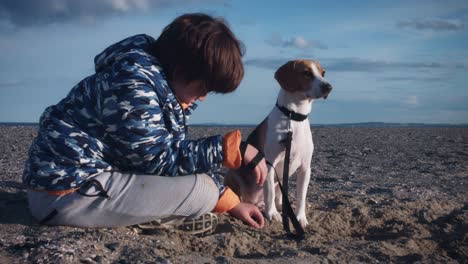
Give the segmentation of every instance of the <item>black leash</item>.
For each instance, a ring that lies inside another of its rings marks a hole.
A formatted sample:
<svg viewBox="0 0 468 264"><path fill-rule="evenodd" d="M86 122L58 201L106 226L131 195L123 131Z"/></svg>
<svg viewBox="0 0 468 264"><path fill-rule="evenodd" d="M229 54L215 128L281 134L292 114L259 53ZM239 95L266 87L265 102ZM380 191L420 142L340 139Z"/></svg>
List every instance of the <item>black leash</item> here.
<svg viewBox="0 0 468 264"><path fill-rule="evenodd" d="M292 136L292 131L289 124L289 127L286 139L286 145L284 166L283 173L283 184L281 185L279 178L275 169L275 173L277 177L278 184L282 193L282 210L283 212L282 217L283 227L286 232L297 240L301 240L305 238L305 233L302 227L298 221L296 216L292 208L288 197L289 183L289 168L291 148ZM296 232L294 233L291 232L289 224L289 218Z"/></svg>
<svg viewBox="0 0 468 264"><path fill-rule="evenodd" d="M295 215L288 197L288 193L280 182L278 175L275 168L274 167L270 162L266 161L267 164L272 167L275 173L278 183L281 192L283 196L283 202L282 206L283 214L282 213L283 221L283 226L284 230L288 233L288 235L295 239L299 241L304 239L305 237L305 232L302 227L298 221L296 216ZM293 226L296 231L296 233L292 233L290 230L289 223L289 219L290 219Z"/></svg>
<svg viewBox="0 0 468 264"><path fill-rule="evenodd" d="M291 150L292 138L293 133L291 127L291 120L301 122L307 119L307 115L300 114L290 110L285 107L281 106L276 101L276 106L284 115L288 117L288 129L287 136L285 140L285 157L283 173L283 185L281 185L278 175L274 167L270 164L273 168L275 172L277 178L278 184L282 193L282 210L283 212L282 217L283 227L286 232L297 240L301 240L305 238L305 232L304 230L298 221L289 201L288 195L289 187L289 167ZM295 233L291 232L289 224L289 218L296 232Z"/></svg>
<svg viewBox="0 0 468 264"><path fill-rule="evenodd" d="M286 171L287 168L289 171L289 159L286 159L284 166L283 184L281 184L278 174L274 166L269 161L265 160L267 165L273 168L280 190L282 194L282 221L284 230L288 233L288 235L295 239L299 241L305 239L305 232L304 230L298 221L296 216L292 208L288 195L288 189L283 187L285 182L287 187L288 185L289 172L288 174ZM292 233L289 226L289 218L293 226L296 232L297 233ZM288 132L288 137L292 138L292 132ZM250 170L256 166L248 164ZM286 152L290 154L290 149L291 141L289 141L289 151Z"/></svg>

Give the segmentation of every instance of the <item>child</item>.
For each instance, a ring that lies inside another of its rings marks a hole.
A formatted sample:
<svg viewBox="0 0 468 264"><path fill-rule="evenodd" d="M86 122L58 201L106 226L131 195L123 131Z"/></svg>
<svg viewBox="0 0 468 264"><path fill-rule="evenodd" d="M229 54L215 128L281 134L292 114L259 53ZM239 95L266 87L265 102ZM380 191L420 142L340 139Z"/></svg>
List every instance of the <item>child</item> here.
<svg viewBox="0 0 468 264"><path fill-rule="evenodd" d="M220 167L235 168L247 165L255 168L251 170L251 177L255 177L257 184L262 185L266 176L266 163L252 145L243 145L239 131L195 140L186 139L188 117L196 107L195 100L204 100L208 93L228 93L235 90L243 77L242 45L223 21L204 14L186 14L177 18L165 28L157 40L147 35L135 35L112 45L94 58L96 73L85 78L72 89L66 97L57 104L47 108L41 117L38 135L32 143L24 170L23 181L28 187L29 206L33 216L43 223L51 225L65 225L83 227L109 227L133 225L164 219L185 219L186 225L197 218L210 221L212 227L217 218L207 212L226 212L256 228L262 228L264 224L263 216L256 206L240 202L235 193L222 184L216 172Z"/></svg>

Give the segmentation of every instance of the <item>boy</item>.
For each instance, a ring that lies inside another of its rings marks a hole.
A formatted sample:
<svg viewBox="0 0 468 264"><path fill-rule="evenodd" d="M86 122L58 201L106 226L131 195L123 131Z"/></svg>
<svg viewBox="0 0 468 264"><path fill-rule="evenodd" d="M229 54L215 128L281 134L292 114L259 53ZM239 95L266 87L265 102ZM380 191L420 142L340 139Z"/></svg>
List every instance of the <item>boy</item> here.
<svg viewBox="0 0 468 264"><path fill-rule="evenodd" d="M204 100L208 93L229 93L237 88L243 76L242 45L223 21L204 14L186 14L177 18L165 28L157 40L147 35L135 35L112 45L95 57L95 73L79 82L62 101L47 108L41 117L38 135L32 143L24 170L23 181L28 187L29 206L33 216L43 223L51 225L66 225L82 227L110 227L140 224L156 220L173 219L185 219L185 228L198 219L211 221L207 224L213 228L217 218L207 212L226 212L257 228L263 228L264 218L256 206L240 202L234 192L224 186L215 172L222 166L232 168L248 165L253 168L251 177L255 177L257 184L262 185L266 176L266 164L254 146L241 144L240 131L196 140L186 140L186 120L196 107L195 100ZM206 231L201 227L197 230L189 230L193 233Z"/></svg>

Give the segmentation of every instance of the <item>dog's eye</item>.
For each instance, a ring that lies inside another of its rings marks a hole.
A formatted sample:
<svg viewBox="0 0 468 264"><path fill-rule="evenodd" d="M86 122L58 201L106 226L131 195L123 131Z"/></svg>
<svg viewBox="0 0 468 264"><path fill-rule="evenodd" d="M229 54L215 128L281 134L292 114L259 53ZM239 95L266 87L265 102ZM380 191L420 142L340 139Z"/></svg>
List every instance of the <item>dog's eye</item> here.
<svg viewBox="0 0 468 264"><path fill-rule="evenodd" d="M313 79L314 77L312 72L310 71L305 71L304 73L306 77Z"/></svg>

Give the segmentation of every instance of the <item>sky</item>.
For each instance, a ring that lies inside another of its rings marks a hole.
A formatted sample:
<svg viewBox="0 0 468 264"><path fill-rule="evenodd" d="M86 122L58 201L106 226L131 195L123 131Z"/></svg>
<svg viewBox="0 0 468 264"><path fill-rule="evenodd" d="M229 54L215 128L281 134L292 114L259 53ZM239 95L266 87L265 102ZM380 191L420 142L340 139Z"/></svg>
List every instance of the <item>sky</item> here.
<svg viewBox="0 0 468 264"><path fill-rule="evenodd" d="M361 122L436 123L456 124L468 122L468 1L453 0L437 1L432 0L350 1L294 1L162 0L1 0L0 8L0 122L37 122L45 107L58 103L82 79L94 73L94 57L108 46L129 36L144 33L157 38L163 28L178 16L186 13L201 12L226 19L234 33L246 46L244 78L236 91L226 95L211 95L199 105L188 123L258 124L265 118L274 106L280 88L273 76L276 69L289 60L300 59L318 60L326 71L326 77L334 88L327 100L315 100L310 118L312 124L354 123Z"/></svg>

